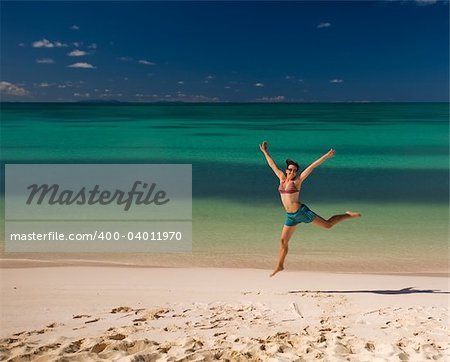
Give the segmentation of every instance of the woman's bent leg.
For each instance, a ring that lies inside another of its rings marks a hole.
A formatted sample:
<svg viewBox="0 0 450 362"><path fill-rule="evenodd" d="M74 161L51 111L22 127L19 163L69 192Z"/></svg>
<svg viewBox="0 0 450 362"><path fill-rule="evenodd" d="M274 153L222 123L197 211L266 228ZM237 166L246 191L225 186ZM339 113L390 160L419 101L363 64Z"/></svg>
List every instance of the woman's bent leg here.
<svg viewBox="0 0 450 362"><path fill-rule="evenodd" d="M280 239L280 248L278 261L277 265L275 269L270 275L271 277L273 276L284 269L284 261L286 256L288 252L288 243L295 231L296 227L297 226L290 226L284 225L282 231Z"/></svg>
<svg viewBox="0 0 450 362"><path fill-rule="evenodd" d="M324 219L318 215L316 215L316 216L312 222L314 225L326 228L328 229L340 222L347 219L352 218L360 217L362 215L359 213L349 211L348 210L345 214L335 215L331 217L327 220Z"/></svg>

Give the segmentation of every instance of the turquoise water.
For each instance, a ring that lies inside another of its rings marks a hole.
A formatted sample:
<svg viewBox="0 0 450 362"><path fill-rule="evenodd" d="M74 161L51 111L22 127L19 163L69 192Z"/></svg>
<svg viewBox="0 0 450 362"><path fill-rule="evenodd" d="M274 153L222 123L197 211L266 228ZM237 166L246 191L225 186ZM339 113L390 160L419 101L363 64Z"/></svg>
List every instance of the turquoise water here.
<svg viewBox="0 0 450 362"><path fill-rule="evenodd" d="M328 231L309 225L299 227L291 243L289 260L300 269L302 260L322 262L356 260L363 264L367 261L419 264L430 269L442 269L448 258L448 207L449 193L448 104L198 104L108 105L86 104L3 104L1 108L2 163L189 163L193 165L193 218L194 256L208 255L225 261L242 257L247 260L271 260L277 253L279 234L285 217L277 191L277 180L266 164L257 144L267 139L269 151L281 169L286 158L297 160L303 168L333 147L337 155L316 169L303 186L301 198L312 209L324 217L348 210L362 211L363 218L346 222Z"/></svg>

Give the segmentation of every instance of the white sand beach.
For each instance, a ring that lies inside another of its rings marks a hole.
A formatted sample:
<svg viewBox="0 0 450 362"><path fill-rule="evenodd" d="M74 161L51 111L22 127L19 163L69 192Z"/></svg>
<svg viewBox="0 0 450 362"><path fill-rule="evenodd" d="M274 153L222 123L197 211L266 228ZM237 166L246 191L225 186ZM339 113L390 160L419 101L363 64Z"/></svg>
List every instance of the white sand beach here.
<svg viewBox="0 0 450 362"><path fill-rule="evenodd" d="M220 360L227 361L401 361L450 360L448 306L449 308L449 278L409 275L384 275L342 274L294 271L283 271L273 278L268 278L269 270L251 269L116 267L107 266L66 266L58 267L1 268L1 324L0 359L8 361L204 361Z"/></svg>

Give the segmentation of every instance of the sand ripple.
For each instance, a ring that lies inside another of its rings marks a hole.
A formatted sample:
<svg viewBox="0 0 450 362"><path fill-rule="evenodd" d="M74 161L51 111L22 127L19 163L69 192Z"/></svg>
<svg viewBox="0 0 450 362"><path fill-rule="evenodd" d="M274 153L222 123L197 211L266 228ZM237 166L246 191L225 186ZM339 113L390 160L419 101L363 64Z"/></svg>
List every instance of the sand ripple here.
<svg viewBox="0 0 450 362"><path fill-rule="evenodd" d="M256 302L224 303L177 303L149 309L120 306L95 316L79 314L71 317L66 321L52 323L41 329L18 332L0 341L1 360L12 361L130 361L135 362L158 361L298 361L404 361L447 360L449 356L448 328L445 322L448 308L425 307L421 308L384 308L375 310L355 311L344 297L327 295L303 295L279 310ZM79 336L66 337L77 330Z"/></svg>

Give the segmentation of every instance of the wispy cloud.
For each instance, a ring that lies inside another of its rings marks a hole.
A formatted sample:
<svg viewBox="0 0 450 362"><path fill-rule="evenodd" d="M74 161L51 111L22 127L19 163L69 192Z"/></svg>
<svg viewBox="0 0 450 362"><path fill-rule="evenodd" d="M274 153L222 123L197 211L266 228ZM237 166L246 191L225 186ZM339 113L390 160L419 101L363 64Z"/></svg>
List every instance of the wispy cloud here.
<svg viewBox="0 0 450 362"><path fill-rule="evenodd" d="M217 97L212 97L203 95L193 94L185 94L178 91L176 95L168 94L163 95L155 94L148 94L138 93L134 95L139 102L161 102L159 101L168 102L184 102L189 103L193 102L194 103L198 102L207 103L213 103L221 100Z"/></svg>
<svg viewBox="0 0 450 362"><path fill-rule="evenodd" d="M78 68L91 69L95 69L95 66L92 65L88 63L83 62L80 62L69 65L68 67L73 68Z"/></svg>
<svg viewBox="0 0 450 362"><path fill-rule="evenodd" d="M72 25L70 29L75 30L79 30L80 28L76 25Z"/></svg>
<svg viewBox="0 0 450 362"><path fill-rule="evenodd" d="M138 62L139 64L148 65L154 65L156 64L147 60L139 60Z"/></svg>
<svg viewBox="0 0 450 362"><path fill-rule="evenodd" d="M90 97L90 93L74 93L73 96L76 97L80 97L85 98Z"/></svg>
<svg viewBox="0 0 450 362"><path fill-rule="evenodd" d="M78 85L71 81L66 81L62 84L57 85L57 88L61 88L62 89L67 88L71 88L76 87L74 88L79 88L82 86L79 84L83 84L83 82L81 81L78 82Z"/></svg>
<svg viewBox="0 0 450 362"><path fill-rule="evenodd" d="M40 59L36 59L36 62L40 64L53 64L54 62L54 60L50 58L38 58Z"/></svg>
<svg viewBox="0 0 450 362"><path fill-rule="evenodd" d="M419 5L423 6L436 4L439 1L437 0L415 0L416 4Z"/></svg>
<svg viewBox="0 0 450 362"><path fill-rule="evenodd" d="M25 43L22 42L17 44L19 45L17 46L21 47L25 47Z"/></svg>
<svg viewBox="0 0 450 362"><path fill-rule="evenodd" d="M54 42L52 42L44 38L44 39L33 42L32 45L35 48L56 48L67 47L68 45L64 43L58 41Z"/></svg>
<svg viewBox="0 0 450 362"><path fill-rule="evenodd" d="M253 85L256 87L262 87L266 86L262 83L259 82Z"/></svg>
<svg viewBox="0 0 450 362"><path fill-rule="evenodd" d="M293 82L299 82L303 83L304 82L303 79L298 78L295 76L289 75L287 75L283 78L286 80Z"/></svg>
<svg viewBox="0 0 450 362"><path fill-rule="evenodd" d="M76 57L85 56L89 54L88 52L87 54L87 52L76 49L77 50L74 50L67 54L69 56Z"/></svg>
<svg viewBox="0 0 450 362"><path fill-rule="evenodd" d="M317 27L318 28L324 28L331 27L331 23L327 22L322 22L318 24Z"/></svg>
<svg viewBox="0 0 450 362"><path fill-rule="evenodd" d="M257 101L264 102L268 102L272 103L279 102L284 102L285 100L285 96L276 96L274 97L264 97L257 99Z"/></svg>
<svg viewBox="0 0 450 362"><path fill-rule="evenodd" d="M93 43L89 45L88 48L91 49L97 49L97 47L98 47L96 43Z"/></svg>
<svg viewBox="0 0 450 362"><path fill-rule="evenodd" d="M394 3L400 3L401 5L405 5L414 4L420 6L434 5L440 3L448 4L449 2L449 0L386 0L387 2Z"/></svg>
<svg viewBox="0 0 450 362"><path fill-rule="evenodd" d="M333 79L329 81L331 82L330 83L334 84L343 83L343 80L341 79Z"/></svg>
<svg viewBox="0 0 450 362"><path fill-rule="evenodd" d="M211 80L215 79L215 77L211 75L208 75L202 82L206 84L208 84Z"/></svg>
<svg viewBox="0 0 450 362"><path fill-rule="evenodd" d="M122 97L123 95L123 93L118 93L114 94L112 93L102 93L104 94L99 94L99 97L103 98L110 97L114 98L118 97Z"/></svg>
<svg viewBox="0 0 450 362"><path fill-rule="evenodd" d="M186 83L183 81L178 81L177 83L181 85L184 85Z"/></svg>
<svg viewBox="0 0 450 362"><path fill-rule="evenodd" d="M118 60L125 61L133 61L133 58L131 57L126 56L122 56L122 57L117 58Z"/></svg>
<svg viewBox="0 0 450 362"><path fill-rule="evenodd" d="M42 82L40 83L35 85L36 87L41 88L46 88L52 86L52 85L46 82Z"/></svg>
<svg viewBox="0 0 450 362"><path fill-rule="evenodd" d="M16 96L25 96L29 94L29 91L28 91L24 88L12 83L5 81L1 81L0 84L0 92L7 95Z"/></svg>

